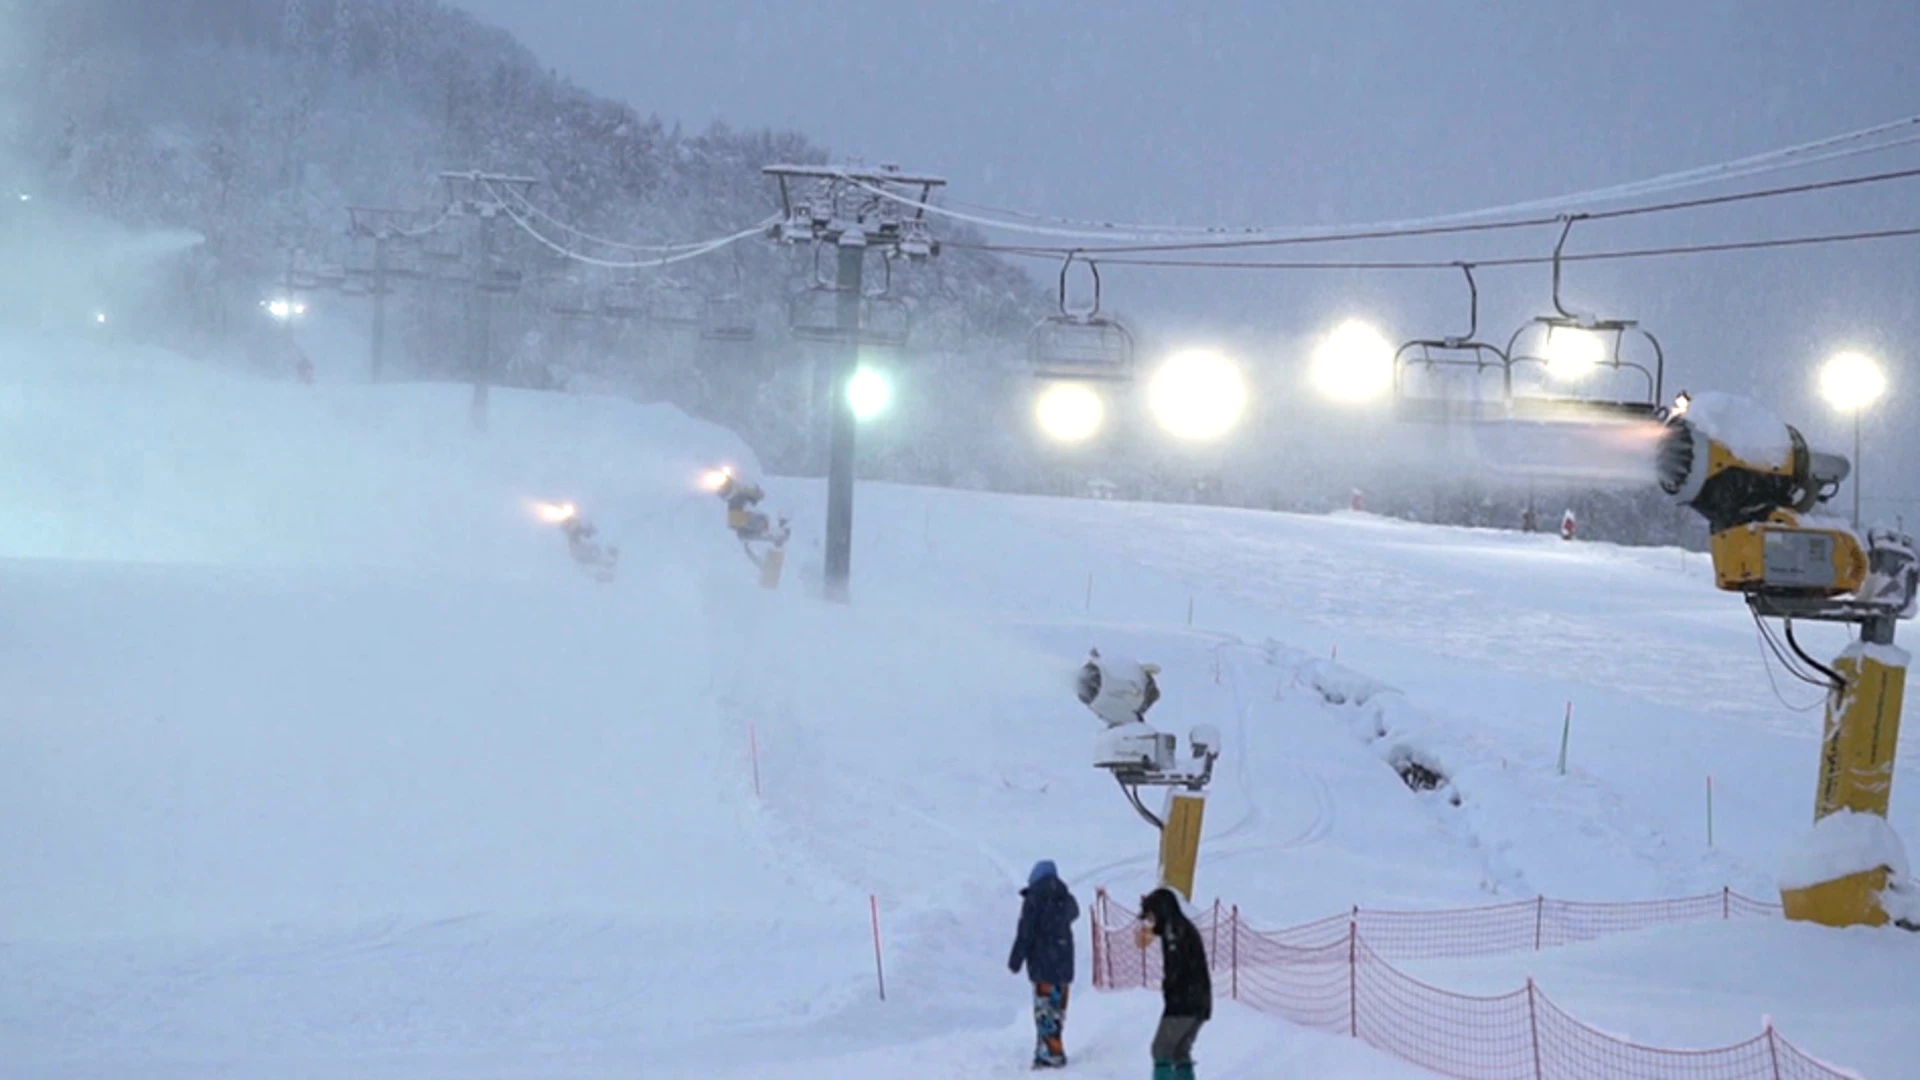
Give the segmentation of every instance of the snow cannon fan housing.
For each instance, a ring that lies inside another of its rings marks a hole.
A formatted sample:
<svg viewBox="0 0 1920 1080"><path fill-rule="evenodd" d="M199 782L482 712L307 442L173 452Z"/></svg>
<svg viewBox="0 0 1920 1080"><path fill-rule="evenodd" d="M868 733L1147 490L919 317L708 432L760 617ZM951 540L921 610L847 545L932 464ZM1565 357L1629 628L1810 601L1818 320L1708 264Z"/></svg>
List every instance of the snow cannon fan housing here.
<svg viewBox="0 0 1920 1080"><path fill-rule="evenodd" d="M1103 720L1110 728L1144 721L1145 714L1161 697L1155 677L1159 667L1118 657L1104 658L1095 649L1080 671L1077 692L1078 700Z"/></svg>
<svg viewBox="0 0 1920 1080"><path fill-rule="evenodd" d="M1851 470L1846 458L1813 450L1798 430L1775 419L1756 403L1724 395L1700 395L1687 411L1669 418L1655 454L1658 484L1670 498L1700 514L1708 522L1717 586L1724 590L1779 597L1830 597L1856 592L1867 578L1868 558L1857 537L1848 527L1803 525L1801 517L1829 499Z"/></svg>

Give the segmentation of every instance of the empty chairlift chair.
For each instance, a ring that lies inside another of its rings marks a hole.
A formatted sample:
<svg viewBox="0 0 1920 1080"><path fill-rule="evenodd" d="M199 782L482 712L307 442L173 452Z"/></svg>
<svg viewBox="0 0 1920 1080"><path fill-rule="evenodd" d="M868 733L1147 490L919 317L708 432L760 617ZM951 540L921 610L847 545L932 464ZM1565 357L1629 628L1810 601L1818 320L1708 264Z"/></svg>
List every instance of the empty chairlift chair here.
<svg viewBox="0 0 1920 1080"><path fill-rule="evenodd" d="M1478 340L1478 291L1471 264L1459 263L1470 291L1470 325L1463 335L1412 339L1399 346L1393 358L1392 397L1395 418L1412 422L1471 421L1506 417L1511 393L1509 357L1500 347Z"/></svg>
<svg viewBox="0 0 1920 1080"><path fill-rule="evenodd" d="M1096 263L1082 259L1089 269L1094 289L1090 308L1074 311L1068 300L1068 275L1077 255L1069 255L1060 270L1056 313L1040 320L1029 333L1029 361L1034 375L1040 378L1109 381L1124 381L1133 378L1135 343L1131 334L1122 323L1101 314L1101 281Z"/></svg>
<svg viewBox="0 0 1920 1080"><path fill-rule="evenodd" d="M1553 313L1532 319L1513 332L1506 351L1513 376L1511 394L1513 412L1518 416L1543 419L1603 415L1650 417L1664 410L1664 353L1658 339L1633 320L1603 318L1566 309L1561 298L1562 252L1577 216L1567 218L1553 254L1552 285Z"/></svg>

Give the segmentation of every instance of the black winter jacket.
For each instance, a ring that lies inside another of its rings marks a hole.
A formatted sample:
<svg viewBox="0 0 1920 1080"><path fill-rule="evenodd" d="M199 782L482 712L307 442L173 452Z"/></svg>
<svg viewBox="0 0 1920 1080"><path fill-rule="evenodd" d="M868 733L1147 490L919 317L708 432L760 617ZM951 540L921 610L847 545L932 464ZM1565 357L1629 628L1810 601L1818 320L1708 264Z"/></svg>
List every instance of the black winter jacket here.
<svg viewBox="0 0 1920 1080"><path fill-rule="evenodd" d="M1080 915L1079 905L1065 883L1056 876L1048 876L1021 890L1023 901L1017 934L1009 959L1009 968L1016 972L1024 965L1032 982L1054 984L1071 984L1075 974L1073 925Z"/></svg>
<svg viewBox="0 0 1920 1080"><path fill-rule="evenodd" d="M1203 1020L1210 1019L1212 1006L1211 980L1203 942L1197 927L1186 917L1175 894L1162 887L1142 899L1142 913L1162 945L1164 1015L1171 1017L1196 1017Z"/></svg>

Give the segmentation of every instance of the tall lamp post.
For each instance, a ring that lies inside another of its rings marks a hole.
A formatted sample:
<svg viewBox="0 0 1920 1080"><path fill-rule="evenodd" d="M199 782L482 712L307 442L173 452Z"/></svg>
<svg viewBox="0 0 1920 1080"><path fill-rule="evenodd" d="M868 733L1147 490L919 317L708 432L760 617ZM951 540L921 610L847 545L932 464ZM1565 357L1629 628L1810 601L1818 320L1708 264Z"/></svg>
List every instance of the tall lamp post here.
<svg viewBox="0 0 1920 1080"><path fill-rule="evenodd" d="M1832 355L1821 369L1819 379L1821 393L1834 408L1851 413L1853 426L1853 459L1852 463L1853 503L1852 522L1856 530L1861 526L1862 456L1861 418L1865 408L1878 400L1886 391L1886 378L1878 362L1862 352L1846 351Z"/></svg>

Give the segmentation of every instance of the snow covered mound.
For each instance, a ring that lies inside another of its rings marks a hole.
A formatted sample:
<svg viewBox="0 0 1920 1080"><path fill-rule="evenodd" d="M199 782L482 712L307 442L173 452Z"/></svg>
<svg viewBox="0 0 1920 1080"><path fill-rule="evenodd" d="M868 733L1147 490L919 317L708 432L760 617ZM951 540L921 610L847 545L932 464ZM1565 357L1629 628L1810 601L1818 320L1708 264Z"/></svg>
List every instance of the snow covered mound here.
<svg viewBox="0 0 1920 1080"><path fill-rule="evenodd" d="M467 389L456 386L303 385L235 376L156 350L104 350L92 343L0 336L0 453L10 466L0 474L0 556L186 563L362 566L492 575L513 574L552 557L559 540L526 512L529 498L573 498L613 537L639 532L657 545L675 534L660 526L685 514L713 515L712 500L697 489L700 472L722 462L754 471L753 454L731 433L663 406L641 406L614 399L494 390L486 434L469 430Z"/></svg>

